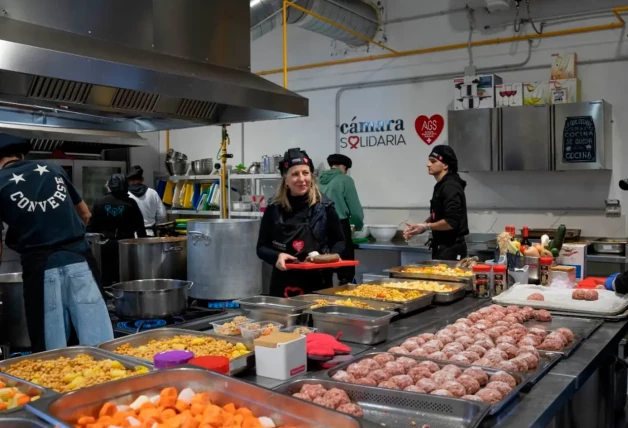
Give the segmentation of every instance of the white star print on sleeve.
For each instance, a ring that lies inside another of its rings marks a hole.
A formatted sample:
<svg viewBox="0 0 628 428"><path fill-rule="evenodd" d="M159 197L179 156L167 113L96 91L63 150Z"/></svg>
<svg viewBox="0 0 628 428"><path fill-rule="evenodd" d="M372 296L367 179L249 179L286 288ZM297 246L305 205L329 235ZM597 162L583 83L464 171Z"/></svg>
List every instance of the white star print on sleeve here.
<svg viewBox="0 0 628 428"><path fill-rule="evenodd" d="M44 165L44 166L37 164L37 169L36 167L34 171L39 172L41 177L41 174L42 176L44 172L45 173L50 172L47 170L47 166Z"/></svg>
<svg viewBox="0 0 628 428"><path fill-rule="evenodd" d="M23 174L15 175L17 174L12 174L13 176L14 177L8 180L10 181L14 181L16 185L17 184L21 181L24 181L25 183L25 179L23 178Z"/></svg>

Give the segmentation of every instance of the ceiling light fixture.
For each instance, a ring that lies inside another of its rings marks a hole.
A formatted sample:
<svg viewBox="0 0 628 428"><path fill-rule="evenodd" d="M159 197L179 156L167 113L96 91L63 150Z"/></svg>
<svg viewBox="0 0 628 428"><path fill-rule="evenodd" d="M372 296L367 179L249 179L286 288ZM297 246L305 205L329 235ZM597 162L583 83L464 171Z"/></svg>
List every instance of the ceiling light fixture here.
<svg viewBox="0 0 628 428"><path fill-rule="evenodd" d="M260 1L262 0L252 0L250 3L250 7L253 7L262 2Z"/></svg>

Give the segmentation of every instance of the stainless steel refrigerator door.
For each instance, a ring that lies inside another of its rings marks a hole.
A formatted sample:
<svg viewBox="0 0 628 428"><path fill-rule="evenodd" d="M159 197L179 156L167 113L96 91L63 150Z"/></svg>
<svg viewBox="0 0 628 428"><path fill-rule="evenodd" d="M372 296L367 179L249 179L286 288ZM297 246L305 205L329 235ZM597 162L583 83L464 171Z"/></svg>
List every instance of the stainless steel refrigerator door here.
<svg viewBox="0 0 628 428"><path fill-rule="evenodd" d="M552 135L550 113L550 106L523 106L521 107L508 107L498 109L500 113L499 127L500 131L500 143L501 161L500 170L507 171L547 171L552 169L552 146L551 141Z"/></svg>
<svg viewBox="0 0 628 428"><path fill-rule="evenodd" d="M114 161L103 161L97 160L93 161L81 160L76 160L74 163L74 172L73 183L90 209L92 209L94 202L100 197L104 195L106 181L110 175L115 173L126 174L126 162Z"/></svg>
<svg viewBox="0 0 628 428"><path fill-rule="evenodd" d="M612 106L604 101L600 100L588 102L556 105L554 107L554 137L556 170L560 171L577 170L612 170Z"/></svg>
<svg viewBox="0 0 628 428"><path fill-rule="evenodd" d="M497 145L498 139L496 113L496 109L472 109L460 111L448 111L448 143L455 150L459 164L459 170L465 172L497 171Z"/></svg>

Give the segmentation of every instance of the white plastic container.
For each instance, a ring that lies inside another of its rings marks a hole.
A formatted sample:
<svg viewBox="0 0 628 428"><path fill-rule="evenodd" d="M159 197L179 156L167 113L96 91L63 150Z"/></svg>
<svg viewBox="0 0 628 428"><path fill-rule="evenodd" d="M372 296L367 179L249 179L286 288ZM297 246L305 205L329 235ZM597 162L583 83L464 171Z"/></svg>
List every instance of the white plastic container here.
<svg viewBox="0 0 628 428"><path fill-rule="evenodd" d="M283 324L277 322L271 321L255 321L248 324L244 324L240 326L242 337L247 340L254 340L262 336L266 336L273 332L279 332L283 328ZM256 324L260 326L259 328L252 327L252 324ZM270 324L274 327L269 327Z"/></svg>

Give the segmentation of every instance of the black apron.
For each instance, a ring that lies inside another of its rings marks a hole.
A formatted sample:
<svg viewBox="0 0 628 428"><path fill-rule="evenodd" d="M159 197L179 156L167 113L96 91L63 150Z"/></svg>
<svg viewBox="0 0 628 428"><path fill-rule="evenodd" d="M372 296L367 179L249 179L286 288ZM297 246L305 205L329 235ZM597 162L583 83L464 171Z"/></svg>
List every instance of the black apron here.
<svg viewBox="0 0 628 428"><path fill-rule="evenodd" d="M305 222L296 224L285 224L281 215L278 222L273 227L273 249L296 257L303 262L309 253L316 251L322 254L324 250L315 235L311 223L311 208L309 208ZM317 290L332 287L332 272L323 270L310 270L306 271L296 270L281 271L274 267L271 277L270 286L270 295L278 297L288 297L312 293Z"/></svg>
<svg viewBox="0 0 628 428"><path fill-rule="evenodd" d="M431 247L432 253L432 259L435 260L458 261L467 257L467 248L464 236L454 236L450 233L444 232L432 231ZM442 217L439 212L439 206L436 199L430 199L430 222L434 223L442 219Z"/></svg>
<svg viewBox="0 0 628 428"><path fill-rule="evenodd" d="M68 248L68 245L77 243L86 238L79 238L71 241L21 254L24 304L28 331L30 337L32 353L46 351L45 336L44 280L47 262L50 255L57 251L70 251L81 255L86 260L95 279L100 278L100 276L97 263L89 247L85 252L79 253ZM104 293L97 280L102 295Z"/></svg>
<svg viewBox="0 0 628 428"><path fill-rule="evenodd" d="M349 218L340 220L344 236L345 236L345 250L342 256L342 260L355 260L355 250L352 235L351 226ZM353 282L355 275L355 267L350 266L348 267L338 268L336 271L339 282L339 285L349 284Z"/></svg>

